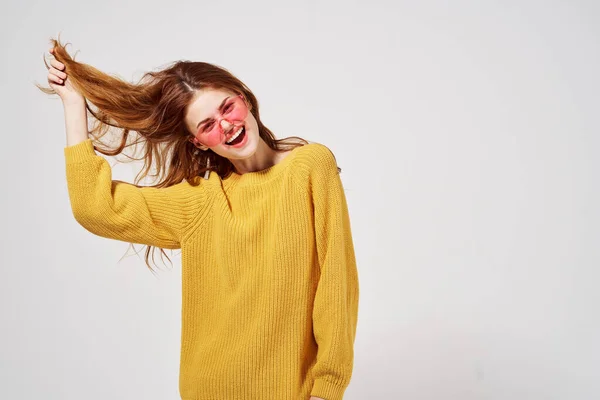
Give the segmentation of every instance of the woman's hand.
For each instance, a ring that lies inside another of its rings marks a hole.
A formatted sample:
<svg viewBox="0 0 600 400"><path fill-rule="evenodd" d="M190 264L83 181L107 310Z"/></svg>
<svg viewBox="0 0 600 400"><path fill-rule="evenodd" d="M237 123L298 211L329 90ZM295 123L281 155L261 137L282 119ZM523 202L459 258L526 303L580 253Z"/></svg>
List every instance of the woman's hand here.
<svg viewBox="0 0 600 400"><path fill-rule="evenodd" d="M48 70L48 82L50 86L59 96L63 102L63 105L80 104L84 104L86 99L73 87L68 79L67 74L63 71L66 65L53 58L50 62L51 66ZM48 51L53 55L53 47Z"/></svg>
<svg viewBox="0 0 600 400"><path fill-rule="evenodd" d="M309 400L326 400L324 399L319 397L311 396Z"/></svg>

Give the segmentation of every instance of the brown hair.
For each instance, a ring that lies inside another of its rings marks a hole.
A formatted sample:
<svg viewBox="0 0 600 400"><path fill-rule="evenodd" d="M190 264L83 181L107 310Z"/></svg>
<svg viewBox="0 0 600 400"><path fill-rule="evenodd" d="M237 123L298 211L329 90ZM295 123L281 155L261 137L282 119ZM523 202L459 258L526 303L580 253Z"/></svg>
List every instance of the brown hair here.
<svg viewBox="0 0 600 400"><path fill-rule="evenodd" d="M124 154L131 160L144 160L144 168L137 176L134 184L139 187L138 182L148 174L155 160L157 172L149 176L159 177L159 182L151 186L161 188L179 183L184 179L193 185L197 177L209 169L224 177L235 171L233 165L228 159L210 150L202 151L189 141L191 135L184 122L185 110L192 100L197 90L210 88L227 90L244 96L258 125L260 136L272 150L281 152L309 143L305 139L295 136L279 139L260 121L258 101L249 88L225 68L210 63L184 60L175 61L160 71L146 72L137 83L129 83L116 76L104 73L90 65L75 61L68 52L59 39L51 38L50 42L54 49L53 56L65 66L65 71L74 88L82 94L86 101L86 108L94 118L92 129L88 132L98 152L110 156L121 154L125 148L143 143L143 157L137 158ZM121 130L119 144L112 149L100 140L113 127ZM46 94L57 94L53 89L35 85ZM152 270L148 261L152 248L148 245L145 256L146 265ZM138 133L132 139L132 132ZM206 167L210 160L210 168ZM44 57L44 63L49 67ZM161 247L161 253L166 255Z"/></svg>

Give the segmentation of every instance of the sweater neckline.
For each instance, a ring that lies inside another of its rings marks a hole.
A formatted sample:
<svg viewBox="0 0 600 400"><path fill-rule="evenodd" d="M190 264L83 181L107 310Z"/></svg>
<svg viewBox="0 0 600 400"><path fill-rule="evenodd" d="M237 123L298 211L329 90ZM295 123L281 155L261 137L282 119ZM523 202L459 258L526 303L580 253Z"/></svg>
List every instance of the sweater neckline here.
<svg viewBox="0 0 600 400"><path fill-rule="evenodd" d="M306 145L301 146L298 146L289 151L285 157L277 163L267 168L257 171L247 172L243 174L239 174L235 172L231 172L229 176L222 180L223 182L235 185L259 183L262 182L267 181L276 176L285 169L297 152L298 149Z"/></svg>

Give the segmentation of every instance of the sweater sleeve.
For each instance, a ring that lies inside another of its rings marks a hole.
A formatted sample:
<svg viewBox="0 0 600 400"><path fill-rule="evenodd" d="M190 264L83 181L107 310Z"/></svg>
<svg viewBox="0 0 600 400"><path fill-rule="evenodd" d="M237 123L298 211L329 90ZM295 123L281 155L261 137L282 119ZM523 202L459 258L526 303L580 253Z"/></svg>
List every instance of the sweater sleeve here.
<svg viewBox="0 0 600 400"><path fill-rule="evenodd" d="M172 198L173 186L166 188L140 187L122 181L112 180L112 170L107 160L95 152L91 138L80 143L64 148L68 192L73 214L77 222L90 232L103 237L133 243L150 245L170 249L180 249L180 241L182 221L182 212Z"/></svg>
<svg viewBox="0 0 600 400"><path fill-rule="evenodd" d="M358 276L346 198L334 156L328 148L318 143L314 152L315 164L310 173L311 193L314 209L314 223L320 273L319 280L315 296L313 312L313 333L318 346L317 360L313 368L314 384L310 395L330 400L341 400L352 375L354 356L354 344L357 322L359 291Z"/></svg>

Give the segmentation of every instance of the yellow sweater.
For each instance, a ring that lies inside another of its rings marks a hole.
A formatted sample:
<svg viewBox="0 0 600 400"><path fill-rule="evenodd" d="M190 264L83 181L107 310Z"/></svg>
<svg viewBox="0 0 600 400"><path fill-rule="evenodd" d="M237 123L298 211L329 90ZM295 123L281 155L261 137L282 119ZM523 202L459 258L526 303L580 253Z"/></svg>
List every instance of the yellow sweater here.
<svg viewBox="0 0 600 400"><path fill-rule="evenodd" d="M324 144L312 143L296 148L277 164L264 170L221 178L213 171L195 187L185 181L167 188L140 187L113 179L109 162L94 150L92 140L64 148L68 190L74 218L87 230L99 236L127 242L182 250L182 312L179 392L183 400L308 400L311 395L330 400L341 400L352 375L359 294L358 277L346 199L334 155Z"/></svg>

